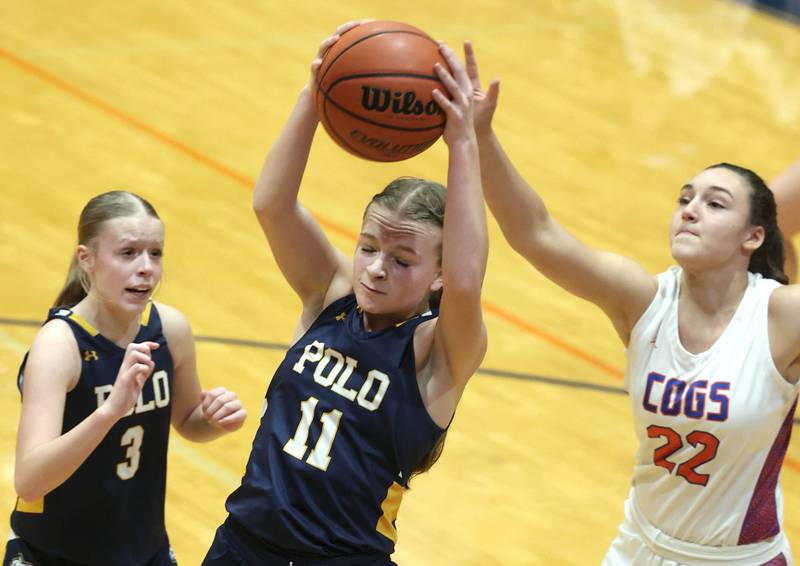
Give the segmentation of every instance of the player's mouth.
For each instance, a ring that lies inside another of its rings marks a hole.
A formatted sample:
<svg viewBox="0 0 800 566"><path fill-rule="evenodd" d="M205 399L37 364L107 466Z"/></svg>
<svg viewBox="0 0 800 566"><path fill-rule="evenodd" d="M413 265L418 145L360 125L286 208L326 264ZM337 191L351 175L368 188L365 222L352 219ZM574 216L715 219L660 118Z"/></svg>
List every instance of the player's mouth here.
<svg viewBox="0 0 800 566"><path fill-rule="evenodd" d="M149 296L151 291L151 287L144 287L139 286L135 287L129 287L125 289L126 292L131 294L136 297L141 298L145 298Z"/></svg>
<svg viewBox="0 0 800 566"><path fill-rule="evenodd" d="M365 288L368 292L372 294L377 294L384 295L387 293L373 288L367 285L362 282L361 284L363 288Z"/></svg>

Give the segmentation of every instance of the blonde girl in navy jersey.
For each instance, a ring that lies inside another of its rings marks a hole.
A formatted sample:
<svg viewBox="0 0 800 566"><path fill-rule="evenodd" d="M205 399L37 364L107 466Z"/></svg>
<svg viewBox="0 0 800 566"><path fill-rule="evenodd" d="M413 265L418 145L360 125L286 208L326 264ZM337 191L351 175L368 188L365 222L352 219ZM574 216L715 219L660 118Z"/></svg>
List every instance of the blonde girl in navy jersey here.
<svg viewBox="0 0 800 566"><path fill-rule="evenodd" d="M197 373L193 338L188 321L177 309L150 300L161 278L165 228L150 203L127 191L113 191L91 198L81 214L78 229L78 244L66 283L22 363L19 380L22 408L16 448L15 485L19 497L11 518L12 534L7 544L4 566L28 564L46 566L160 566L175 563L163 523L169 423L184 437L193 441L208 441L242 426L246 413L236 395L221 387L202 392Z"/></svg>
<svg viewBox="0 0 800 566"><path fill-rule="evenodd" d="M549 213L542 199L521 177L506 154L491 124L500 89L496 80L483 92L471 46L465 45L467 67L475 93L475 121L486 199L510 245L549 278L570 292L596 304L608 315L627 351L625 383L632 406L639 446L623 523L603 562L603 566L779 566L793 563L782 525L782 498L779 479L797 401L800 364L800 286L788 284L783 269L783 244L773 194L758 175L747 169L726 163L709 166L679 188L669 233L672 255L677 265L654 277L636 262L620 255L590 249L566 231Z"/></svg>
<svg viewBox="0 0 800 566"><path fill-rule="evenodd" d="M278 265L304 306L292 345L269 385L265 409L242 484L227 500L228 520L219 528L204 565L387 565L395 546L397 510L410 477L432 465L466 384L485 354L486 334L479 302L487 255L487 233L472 115L471 87L462 64L451 49L440 47L451 69L436 68L452 99L437 91L433 95L448 117L444 137L449 150L446 210L443 186L410 176L394 180L367 205L353 259L335 249L297 198L318 119L309 84L301 91L293 112L267 158L254 193L254 208ZM354 23L350 23L322 43L312 67L312 81L325 51Z"/></svg>

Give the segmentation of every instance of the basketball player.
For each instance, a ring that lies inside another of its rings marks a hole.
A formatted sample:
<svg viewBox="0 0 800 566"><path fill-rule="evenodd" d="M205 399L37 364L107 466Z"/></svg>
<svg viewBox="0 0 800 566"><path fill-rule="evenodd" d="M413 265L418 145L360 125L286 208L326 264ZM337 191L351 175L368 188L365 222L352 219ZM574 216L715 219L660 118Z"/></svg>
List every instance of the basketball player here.
<svg viewBox="0 0 800 566"><path fill-rule="evenodd" d="M791 430L800 373L800 287L784 285L782 236L777 226L775 199L763 181L751 171L729 164L714 165L700 172L680 188L670 230L671 250L677 265L654 278L632 259L588 248L566 231L548 212L540 196L527 185L508 158L490 124L500 91L497 80L482 92L472 47L465 45L467 69L475 90L475 120L486 199L510 245L545 275L565 289L598 305L610 318L628 353L625 383L632 404L639 443L630 495L625 504L625 519L603 562L605 566L748 565L784 565L791 562L789 546L781 528L782 500L778 479Z"/></svg>
<svg viewBox="0 0 800 566"><path fill-rule="evenodd" d="M435 100L448 115L444 138L450 150L446 210L444 186L408 176L394 180L367 205L353 260L336 250L296 198L318 120L309 83L302 91L291 116L266 159L254 193L254 207L278 266L304 306L292 344L269 385L263 414L242 484L227 500L228 518L219 529L203 565L307 565L388 566L397 536L394 520L410 477L429 468L439 455L445 434L465 386L485 354L486 338L479 299L489 249L472 115L471 84L454 51L440 47L452 71L436 68L453 101L434 90ZM312 65L312 82L325 51L354 23L349 23L323 42Z"/></svg>
<svg viewBox="0 0 800 566"><path fill-rule="evenodd" d="M778 222L785 239L785 271L791 282L795 282L797 277L797 260L795 247L790 239L800 231L800 217L797 213L800 208L800 159L784 171L770 183L770 187L774 194L778 207Z"/></svg>
<svg viewBox="0 0 800 566"><path fill-rule="evenodd" d="M150 301L162 273L163 225L150 203L130 192L116 191L93 197L84 208L78 226L78 245L65 285L24 360L19 375L23 406L17 438L15 484L19 498L11 517L12 536L7 543L4 564L28 564L44 566L158 566L175 564L164 524L166 457L170 422L184 438L205 442L242 426L246 413L236 395L222 387L202 392L197 375L193 337L186 318L172 307Z"/></svg>

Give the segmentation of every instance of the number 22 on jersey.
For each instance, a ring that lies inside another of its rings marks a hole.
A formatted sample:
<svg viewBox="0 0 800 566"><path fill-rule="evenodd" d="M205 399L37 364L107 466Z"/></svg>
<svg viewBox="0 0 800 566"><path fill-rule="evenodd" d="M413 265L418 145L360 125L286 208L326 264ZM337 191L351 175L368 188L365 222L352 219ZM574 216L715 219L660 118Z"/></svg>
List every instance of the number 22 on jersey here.
<svg viewBox="0 0 800 566"><path fill-rule="evenodd" d="M330 453L332 445L338 430L342 412L336 409L323 412L319 419L322 424L322 431L314 447L305 459L306 463L325 472L330 464ZM283 448L285 452L302 461L308 449L307 443L311 425L314 420L318 399L312 396L300 403L301 418L293 437L287 441Z"/></svg>
<svg viewBox="0 0 800 566"><path fill-rule="evenodd" d="M688 460L677 465L676 475L680 476L690 483L697 485L705 486L710 478L709 474L697 473L696 468L714 459L717 455L719 440L713 435L707 432L695 430L687 435L686 439L693 447L702 446L702 449ZM677 464L667 459L684 446L680 434L671 428L654 425L650 425L647 429L649 438L663 437L667 442L654 450L654 464L667 469L671 474Z"/></svg>

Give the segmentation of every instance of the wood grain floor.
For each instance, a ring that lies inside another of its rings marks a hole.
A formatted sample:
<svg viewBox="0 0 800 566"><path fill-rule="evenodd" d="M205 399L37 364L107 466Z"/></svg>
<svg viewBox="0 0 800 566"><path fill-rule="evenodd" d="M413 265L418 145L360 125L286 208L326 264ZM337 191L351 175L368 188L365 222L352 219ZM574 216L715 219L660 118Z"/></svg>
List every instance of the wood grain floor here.
<svg viewBox="0 0 800 566"><path fill-rule="evenodd" d="M198 336L286 344L300 308L275 266L249 208L250 190L263 158L305 81L318 42L345 20L366 17L407 21L456 47L466 38L475 44L485 78L502 78L497 128L520 171L540 189L553 213L588 244L635 256L654 274L670 264L666 227L680 186L700 168L721 161L741 163L771 178L800 154L800 27L751 9L747 2L703 0L464 1L456 3L363 1L243 2L133 0L127 3L0 0L0 219L0 510L13 508L13 456L19 404L14 382L16 369L36 329L18 322L42 319L62 282L74 244L77 216L88 197L114 187L133 190L153 201L167 226L165 282L157 298L186 312ZM455 419L443 458L432 472L418 479L401 506L396 560L402 565L597 565L616 531L630 479L635 444L628 401L620 391L624 352L602 312L551 285L511 251L492 221L490 264L485 286L485 309L491 340L483 371L474 377ZM268 381L281 356L280 349L200 340L197 351L204 386L223 384L238 392L252 415L244 430L211 444L199 445L171 436L167 526L180 563L198 565L224 515L224 499L240 480ZM398 174L445 179L446 153L441 143L411 161L392 164L363 162L341 151L320 130L300 195L342 249L352 250L363 207L370 196ZM788 538L800 550L800 450L793 442L783 474Z"/></svg>

